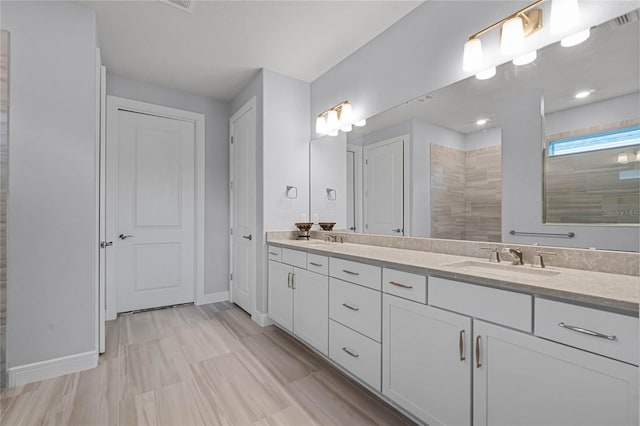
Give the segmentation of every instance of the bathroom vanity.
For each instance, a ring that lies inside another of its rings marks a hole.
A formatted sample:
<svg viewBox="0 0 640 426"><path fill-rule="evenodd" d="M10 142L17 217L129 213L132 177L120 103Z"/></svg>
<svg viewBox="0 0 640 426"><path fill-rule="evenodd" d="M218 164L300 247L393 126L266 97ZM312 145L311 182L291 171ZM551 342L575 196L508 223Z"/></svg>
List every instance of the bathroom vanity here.
<svg viewBox="0 0 640 426"><path fill-rule="evenodd" d="M488 254L483 258L399 248L401 238L387 237L386 246L346 243L331 243L320 240L300 241L268 238L269 318L385 400L420 421L432 425L543 425L629 425L638 423L638 318L639 280L637 276L558 267L537 268L529 264L514 266L509 262L491 263Z"/></svg>

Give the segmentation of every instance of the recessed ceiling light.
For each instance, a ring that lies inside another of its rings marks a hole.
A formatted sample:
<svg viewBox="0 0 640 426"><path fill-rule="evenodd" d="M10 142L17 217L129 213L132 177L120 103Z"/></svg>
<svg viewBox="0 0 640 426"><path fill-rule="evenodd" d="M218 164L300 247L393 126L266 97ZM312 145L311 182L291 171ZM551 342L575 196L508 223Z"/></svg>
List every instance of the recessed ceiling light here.
<svg viewBox="0 0 640 426"><path fill-rule="evenodd" d="M476 121L476 124L480 126L481 126L485 125L488 121L488 119L480 119Z"/></svg>
<svg viewBox="0 0 640 426"><path fill-rule="evenodd" d="M582 99L588 97L591 93L591 91L581 91L575 94L575 98L580 99Z"/></svg>

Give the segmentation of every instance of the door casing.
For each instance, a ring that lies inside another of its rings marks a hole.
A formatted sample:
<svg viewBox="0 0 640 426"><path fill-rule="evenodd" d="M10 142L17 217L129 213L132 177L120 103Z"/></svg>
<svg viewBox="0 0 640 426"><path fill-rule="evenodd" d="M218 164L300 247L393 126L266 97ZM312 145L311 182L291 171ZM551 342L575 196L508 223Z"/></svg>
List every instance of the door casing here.
<svg viewBox="0 0 640 426"><path fill-rule="evenodd" d="M106 179L105 197L106 211L105 224L107 241L113 241L117 238L115 226L115 221L117 209L117 199L115 189L117 185L117 162L110 159L117 158L116 153L118 139L118 111L121 110L190 122L194 123L195 131L195 269L195 305L207 303L204 291L205 199L205 118L204 114L187 111L114 96L107 95L107 113L106 122L107 126L106 145L107 156L105 165ZM106 320L116 319L117 314L116 304L115 261L115 252L117 244L106 248L105 272L106 276Z"/></svg>

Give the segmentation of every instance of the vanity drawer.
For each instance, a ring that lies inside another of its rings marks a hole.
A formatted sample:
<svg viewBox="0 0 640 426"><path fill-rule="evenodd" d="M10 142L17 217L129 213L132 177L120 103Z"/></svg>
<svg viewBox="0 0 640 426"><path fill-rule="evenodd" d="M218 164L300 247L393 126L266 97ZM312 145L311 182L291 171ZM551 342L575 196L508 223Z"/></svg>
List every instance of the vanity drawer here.
<svg viewBox="0 0 640 426"><path fill-rule="evenodd" d="M381 345L374 341L334 321L330 320L329 331L329 355L331 359L376 390L381 392Z"/></svg>
<svg viewBox="0 0 640 426"><path fill-rule="evenodd" d="M330 276L358 284L380 291L381 289L381 268L379 267L341 259L331 258L329 263L330 267Z"/></svg>
<svg viewBox="0 0 640 426"><path fill-rule="evenodd" d="M636 365L639 363L639 351L638 347L639 323L638 318L560 302L537 298L535 298L535 323L534 334L541 337ZM587 334L593 331L599 335Z"/></svg>
<svg viewBox="0 0 640 426"><path fill-rule="evenodd" d="M282 261L282 248L278 247L270 246L268 246L268 259L280 262Z"/></svg>
<svg viewBox="0 0 640 426"><path fill-rule="evenodd" d="M329 261L328 257L309 253L307 255L307 270L322 274L327 275L329 267L328 266Z"/></svg>
<svg viewBox="0 0 640 426"><path fill-rule="evenodd" d="M307 253L302 251L294 250L283 248L282 251L282 262L291 265L304 269L306 269L307 265Z"/></svg>
<svg viewBox="0 0 640 426"><path fill-rule="evenodd" d="M435 277L429 277L428 298L429 304L470 316L528 332L532 332L532 296L504 290L497 289L466 283Z"/></svg>
<svg viewBox="0 0 640 426"><path fill-rule="evenodd" d="M425 276L399 271L393 269L383 268L383 292L394 295L421 303L425 304L427 300L427 279Z"/></svg>
<svg viewBox="0 0 640 426"><path fill-rule="evenodd" d="M333 278L331 278L329 289L329 317L377 341L380 341L381 333L381 311L382 293L360 286Z"/></svg>

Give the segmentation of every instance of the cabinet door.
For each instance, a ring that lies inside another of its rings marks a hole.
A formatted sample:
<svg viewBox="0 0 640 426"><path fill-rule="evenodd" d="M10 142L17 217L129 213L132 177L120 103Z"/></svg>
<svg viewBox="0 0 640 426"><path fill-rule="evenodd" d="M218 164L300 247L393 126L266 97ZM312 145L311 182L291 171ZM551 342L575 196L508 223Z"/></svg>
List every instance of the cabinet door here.
<svg viewBox="0 0 640 426"><path fill-rule="evenodd" d="M294 276L293 280L294 290L294 310L293 333L325 355L328 355L328 301L329 297L328 280L327 276L301 269L294 268Z"/></svg>
<svg viewBox="0 0 640 426"><path fill-rule="evenodd" d="M274 321L287 330L292 331L293 327L293 290L291 287L291 283L293 272L293 267L274 261L269 261L268 282L268 305L269 317Z"/></svg>
<svg viewBox="0 0 640 426"><path fill-rule="evenodd" d="M476 321L474 325L474 340L476 355L474 359L474 425L518 425L522 426L555 425L569 426L608 425L638 425L638 368L634 366L494 325Z"/></svg>
<svg viewBox="0 0 640 426"><path fill-rule="evenodd" d="M470 425L471 418L471 319L466 317L421 304L385 294L383 298L383 393L395 402L425 422L431 425Z"/></svg>

